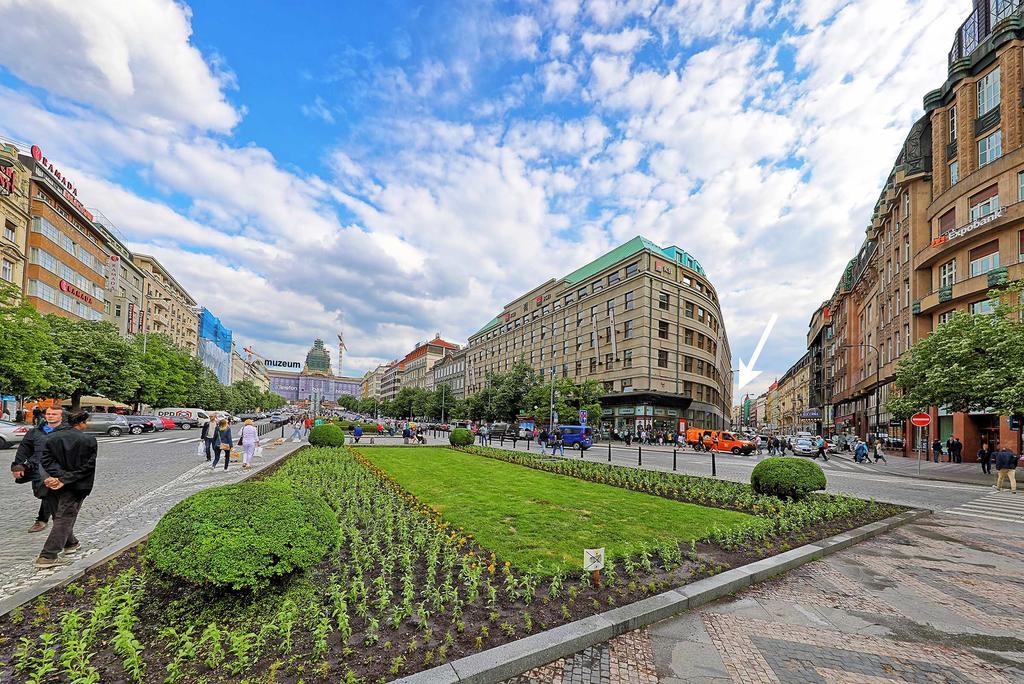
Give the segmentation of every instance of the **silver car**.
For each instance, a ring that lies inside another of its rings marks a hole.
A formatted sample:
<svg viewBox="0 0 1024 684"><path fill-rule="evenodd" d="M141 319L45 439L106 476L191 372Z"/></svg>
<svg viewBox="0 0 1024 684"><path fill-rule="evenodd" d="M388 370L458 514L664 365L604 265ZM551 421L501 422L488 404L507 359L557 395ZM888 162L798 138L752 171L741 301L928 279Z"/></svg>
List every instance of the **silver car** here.
<svg viewBox="0 0 1024 684"><path fill-rule="evenodd" d="M21 424L5 421L0 421L0 449L3 449L20 444L24 437L31 428L31 426L26 424Z"/></svg>
<svg viewBox="0 0 1024 684"><path fill-rule="evenodd" d="M129 424L125 416L117 414L97 412L90 414L88 421L88 426L86 432L92 434L103 434L116 437L121 435L129 431Z"/></svg>

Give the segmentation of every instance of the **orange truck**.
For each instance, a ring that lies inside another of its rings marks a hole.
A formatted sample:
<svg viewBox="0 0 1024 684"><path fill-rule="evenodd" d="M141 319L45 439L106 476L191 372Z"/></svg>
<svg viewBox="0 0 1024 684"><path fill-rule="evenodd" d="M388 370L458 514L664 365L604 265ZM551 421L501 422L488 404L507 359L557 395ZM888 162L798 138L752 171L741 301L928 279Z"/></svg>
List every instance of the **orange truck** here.
<svg viewBox="0 0 1024 684"><path fill-rule="evenodd" d="M733 432L712 430L696 428L687 429L686 440L691 447L701 443L714 451L729 452L737 455L742 454L751 454L755 449L754 443Z"/></svg>

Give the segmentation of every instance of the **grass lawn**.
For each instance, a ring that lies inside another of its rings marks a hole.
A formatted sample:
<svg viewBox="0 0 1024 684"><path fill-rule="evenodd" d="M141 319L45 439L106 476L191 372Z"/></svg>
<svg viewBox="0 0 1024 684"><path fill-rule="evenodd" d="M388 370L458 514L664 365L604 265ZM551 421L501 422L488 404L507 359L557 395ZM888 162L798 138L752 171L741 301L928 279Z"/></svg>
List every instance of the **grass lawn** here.
<svg viewBox="0 0 1024 684"><path fill-rule="evenodd" d="M672 501L663 498L532 469L441 447L375 447L359 449L360 453L387 472L409 492L475 537L480 543L521 568L531 568L539 562L545 570L552 571L563 565L572 568L580 568L584 549L605 547L609 557L633 554L643 546L671 541L684 542L699 538L715 527L728 528L750 518L747 514Z"/></svg>

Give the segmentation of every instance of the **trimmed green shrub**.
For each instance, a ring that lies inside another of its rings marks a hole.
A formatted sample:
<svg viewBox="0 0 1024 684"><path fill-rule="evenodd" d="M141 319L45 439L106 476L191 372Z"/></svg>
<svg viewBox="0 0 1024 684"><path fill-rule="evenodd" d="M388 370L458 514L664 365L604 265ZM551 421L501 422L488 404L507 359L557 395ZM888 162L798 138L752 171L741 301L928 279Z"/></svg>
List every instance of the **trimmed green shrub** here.
<svg viewBox="0 0 1024 684"><path fill-rule="evenodd" d="M344 446L345 442L345 438L343 430L337 425L332 423L327 423L311 428L309 435L309 443L313 446L320 446L333 447Z"/></svg>
<svg viewBox="0 0 1024 684"><path fill-rule="evenodd" d="M456 428L449 433L449 443L453 446L471 446L474 442L474 438L473 434L469 429L463 428Z"/></svg>
<svg viewBox="0 0 1024 684"><path fill-rule="evenodd" d="M751 473L751 486L756 493L798 500L803 498L812 492L825 489L826 485L826 478L821 467L809 459L797 457L773 457L760 461Z"/></svg>
<svg viewBox="0 0 1024 684"><path fill-rule="evenodd" d="M148 542L147 556L158 570L194 584L236 589L261 589L278 577L314 566L339 543L340 529L336 515L327 503L314 494L281 483L252 482L220 487L196 493L171 508L158 523Z"/></svg>

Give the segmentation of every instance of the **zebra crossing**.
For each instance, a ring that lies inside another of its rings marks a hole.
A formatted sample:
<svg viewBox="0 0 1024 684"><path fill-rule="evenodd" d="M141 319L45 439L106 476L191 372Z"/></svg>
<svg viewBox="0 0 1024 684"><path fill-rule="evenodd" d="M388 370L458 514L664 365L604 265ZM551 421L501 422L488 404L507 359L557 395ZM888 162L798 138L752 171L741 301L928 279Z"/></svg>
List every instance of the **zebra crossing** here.
<svg viewBox="0 0 1024 684"><path fill-rule="evenodd" d="M983 496L944 511L946 513L967 517L1016 523L1024 522L1024 489L1016 495L1005 489L1001 492L991 491Z"/></svg>
<svg viewBox="0 0 1024 684"><path fill-rule="evenodd" d="M199 442L200 438L198 435L167 437L165 433L145 433L141 435L124 435L119 437L103 436L97 436L97 442L101 444L108 443L114 443L121 444L142 442L156 444L169 444L194 443Z"/></svg>
<svg viewBox="0 0 1024 684"><path fill-rule="evenodd" d="M810 459L817 463L825 470L833 470L853 472L872 472L873 464L859 464L839 457L831 456L827 462L820 459ZM759 461L770 457L768 453L761 454L753 453L747 455L741 454L734 457L753 459ZM879 467L884 469L884 463L879 463ZM722 454L726 456L733 456L729 454Z"/></svg>

